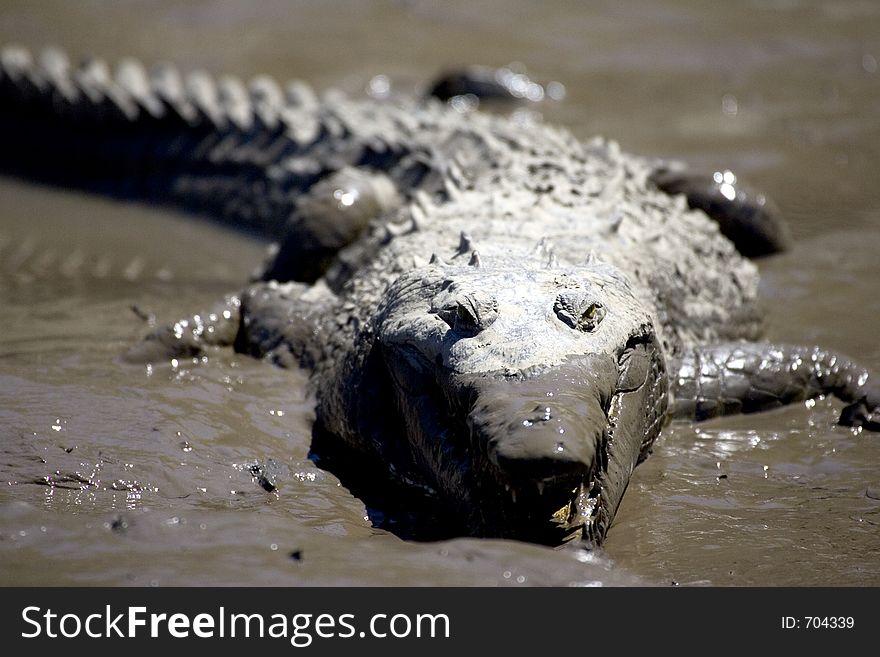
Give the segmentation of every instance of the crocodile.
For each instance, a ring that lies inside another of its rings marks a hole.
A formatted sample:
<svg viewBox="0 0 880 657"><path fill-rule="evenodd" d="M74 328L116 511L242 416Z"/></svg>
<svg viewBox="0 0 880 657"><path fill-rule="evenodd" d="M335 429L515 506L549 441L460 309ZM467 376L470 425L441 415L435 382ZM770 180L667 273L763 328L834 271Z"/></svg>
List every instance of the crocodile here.
<svg viewBox="0 0 880 657"><path fill-rule="evenodd" d="M114 69L94 58L74 68L60 51L50 49L37 58L13 46L0 55L0 125L4 142L0 166L7 173L133 199L177 205L267 236L278 244L264 270L246 288L210 309L150 333L128 356L146 360L198 355L222 345L284 366L308 368L316 401L312 455L382 515L415 509L415 520L399 532L410 539L469 534L559 544L577 538L598 545L609 529L632 472L670 419L698 421L724 415L762 411L828 393L844 401L840 424L879 430L880 385L868 370L842 355L819 347L763 343L756 266L748 257L783 247L788 237L763 196L741 193L729 171L704 179L690 177L679 164L626 154L612 139L579 140L566 130L533 120L468 111L430 98L350 98L332 90L319 97L300 81L283 86L266 77L243 82L162 65L149 72L132 59Z"/></svg>

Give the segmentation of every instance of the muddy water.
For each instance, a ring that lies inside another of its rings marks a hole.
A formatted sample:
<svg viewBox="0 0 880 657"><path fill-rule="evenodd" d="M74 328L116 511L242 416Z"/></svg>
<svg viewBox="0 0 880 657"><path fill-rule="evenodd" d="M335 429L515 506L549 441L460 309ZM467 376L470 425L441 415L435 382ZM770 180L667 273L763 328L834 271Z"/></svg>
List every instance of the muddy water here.
<svg viewBox="0 0 880 657"><path fill-rule="evenodd" d="M510 542L466 540L426 545L408 544L369 525L363 504L307 459L311 414L302 376L222 351L196 363L158 364L153 369L125 363L119 355L146 330L151 316L169 320L237 288L262 258L262 244L165 210L127 205L0 179L0 536L0 584L628 584L638 581L718 584L880 585L880 438L833 426L839 403L827 399L765 415L667 428L649 459L637 469L602 555L553 550ZM146 3L5 2L0 10L0 42L18 41L34 49L53 42L74 53L172 60L211 71L296 77L358 93L374 74L386 74L407 91L449 64L526 62L534 76L566 83L566 100L539 108L548 120L566 124L579 135L607 134L632 151L683 158L700 167L731 167L773 195L790 220L797 242L793 252L761 263L769 335L775 339L820 344L848 352L879 372L880 248L880 4L871 1L631 2L557 2ZM249 472L257 462L272 474L279 489L267 494Z"/></svg>

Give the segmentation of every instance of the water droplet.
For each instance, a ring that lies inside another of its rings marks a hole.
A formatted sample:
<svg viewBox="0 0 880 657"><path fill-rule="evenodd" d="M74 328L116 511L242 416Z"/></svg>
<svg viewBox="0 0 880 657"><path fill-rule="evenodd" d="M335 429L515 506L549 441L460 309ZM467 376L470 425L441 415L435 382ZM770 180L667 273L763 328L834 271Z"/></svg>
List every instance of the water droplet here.
<svg viewBox="0 0 880 657"><path fill-rule="evenodd" d="M463 114L476 110L479 105L479 98L473 94L466 94L455 96L448 101L449 105L456 111Z"/></svg>
<svg viewBox="0 0 880 657"><path fill-rule="evenodd" d="M333 195L338 201L340 207L349 207L353 205L359 196L358 191L337 189L335 190Z"/></svg>
<svg viewBox="0 0 880 657"><path fill-rule="evenodd" d="M369 95L378 99L383 99L389 96L391 88L391 83L389 77L383 74L380 74L373 77L369 82L367 87Z"/></svg>
<svg viewBox="0 0 880 657"><path fill-rule="evenodd" d="M564 444L560 442L557 442L555 446L555 451L556 453L560 453L564 452L565 448ZM560 430L561 434L562 430Z"/></svg>
<svg viewBox="0 0 880 657"><path fill-rule="evenodd" d="M518 575L516 579L517 583L523 584L526 580L526 576L522 575Z"/></svg>
<svg viewBox="0 0 880 657"><path fill-rule="evenodd" d="M722 112L728 116L736 116L738 112L738 102L735 96L731 94L725 94L722 98Z"/></svg>
<svg viewBox="0 0 880 657"><path fill-rule="evenodd" d="M272 543L271 545L270 543L270 548L272 551L276 551L278 550L278 546L276 543Z"/></svg>
<svg viewBox="0 0 880 657"><path fill-rule="evenodd" d="M545 92L542 86L539 84L532 82L527 86L524 94L527 99L533 102L539 102L544 99Z"/></svg>
<svg viewBox="0 0 880 657"><path fill-rule="evenodd" d="M512 573L509 571L504 571L502 574L502 575L505 579L509 579L511 577Z"/></svg>
<svg viewBox="0 0 880 657"><path fill-rule="evenodd" d="M514 74L509 81L508 86L510 93L516 97L521 98L526 94L530 81L526 75L522 74Z"/></svg>
<svg viewBox="0 0 880 657"><path fill-rule="evenodd" d="M552 100L557 101L564 99L566 92L566 87L562 83L555 81L550 81L546 87L546 93Z"/></svg>

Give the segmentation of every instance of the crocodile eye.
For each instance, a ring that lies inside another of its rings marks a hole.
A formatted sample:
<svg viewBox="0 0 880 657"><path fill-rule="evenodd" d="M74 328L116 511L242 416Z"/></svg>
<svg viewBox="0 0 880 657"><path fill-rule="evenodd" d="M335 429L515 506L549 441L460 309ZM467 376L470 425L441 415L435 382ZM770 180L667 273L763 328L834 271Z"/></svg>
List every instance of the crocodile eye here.
<svg viewBox="0 0 880 657"><path fill-rule="evenodd" d="M593 330L598 324L604 316L604 307L597 303L591 303L585 311L581 315L579 322L579 328L586 330Z"/></svg>
<svg viewBox="0 0 880 657"><path fill-rule="evenodd" d="M442 319L455 331L464 335L473 336L490 326L497 317L497 302L494 297L489 297L477 294L464 294L458 296L438 309L432 311Z"/></svg>
<svg viewBox="0 0 880 657"><path fill-rule="evenodd" d="M582 293L563 293L558 296L554 305L554 311L559 319L572 328L585 332L594 331L606 314L605 307L599 302Z"/></svg>

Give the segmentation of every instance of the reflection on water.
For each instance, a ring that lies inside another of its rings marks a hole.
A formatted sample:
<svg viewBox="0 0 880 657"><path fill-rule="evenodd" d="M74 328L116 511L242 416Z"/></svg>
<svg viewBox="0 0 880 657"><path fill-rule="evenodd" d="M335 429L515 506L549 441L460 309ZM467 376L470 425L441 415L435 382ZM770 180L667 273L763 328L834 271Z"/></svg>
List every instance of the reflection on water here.
<svg viewBox="0 0 880 657"><path fill-rule="evenodd" d="M202 361L135 366L119 357L154 317L165 321L206 307L241 286L262 258L262 245L178 215L0 180L0 296L5 315L0 341L0 498L1 583L88 584L627 584L637 581L730 584L880 584L878 438L834 426L839 403L828 400L764 415L669 427L634 477L602 555L495 541L463 540L437 544L407 544L370 525L363 504L307 459L312 413L303 376L221 351ZM880 5L872 2L753 1L744 3L641 2L631 3L427 2L251 3L30 3L11 0L0 9L0 39L36 48L54 42L77 54L176 60L187 67L250 76L261 73L374 94L414 91L448 66L525 62L534 79L563 81L566 99L534 106L546 119L567 124L581 137L603 132L637 153L680 157L707 171L734 171L772 195L790 220L797 245L790 253L761 263L770 336L782 341L819 343L851 354L880 371L877 334L880 226L880 126L875 119L880 108Z"/></svg>

